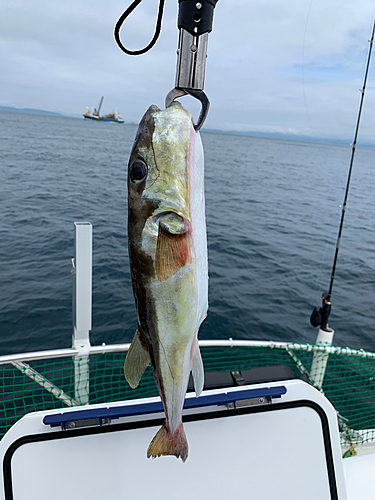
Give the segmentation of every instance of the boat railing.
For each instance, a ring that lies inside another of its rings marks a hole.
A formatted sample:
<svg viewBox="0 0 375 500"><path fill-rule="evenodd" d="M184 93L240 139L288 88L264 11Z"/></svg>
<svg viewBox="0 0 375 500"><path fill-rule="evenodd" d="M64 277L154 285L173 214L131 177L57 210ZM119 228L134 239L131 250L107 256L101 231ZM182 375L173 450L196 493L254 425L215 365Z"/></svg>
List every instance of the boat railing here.
<svg viewBox="0 0 375 500"><path fill-rule="evenodd" d="M199 347L227 347L231 348L240 347L278 349L288 351L298 351L312 353L324 352L324 353L347 357L361 358L375 360L375 353L361 349L357 350L351 348L328 345L320 345L309 343L261 341L222 339L224 340L199 340ZM79 354L79 350L74 348L67 348L51 350L38 351L0 356L0 365L9 364L16 362L23 362L61 358L74 357ZM130 346L130 343L116 344L103 344L96 346L90 346L88 355L93 355L111 353L126 353Z"/></svg>
<svg viewBox="0 0 375 500"><path fill-rule="evenodd" d="M33 411L81 405L112 402L158 395L151 368L147 368L137 389L131 389L126 382L123 373L125 354L130 347L129 343L90 346L91 319L92 267L92 228L90 222L75 223L75 256L73 260L73 340L71 348L12 354L0 356L0 437L24 414ZM307 343L254 340L235 340L231 338L219 340L199 340L206 372L229 372L249 370L259 367L281 365L289 367L295 378L302 378L325 394L336 409L343 442L351 446L375 441L375 353L332 345L328 342Z"/></svg>
<svg viewBox="0 0 375 500"><path fill-rule="evenodd" d="M2 396L0 424L0 436L26 412L86 404L103 403L158 395L151 369L147 369L138 388L133 391L127 384L123 375L123 363L130 343L103 345L91 346L84 355L76 348L59 349L6 355L0 357L0 392ZM281 365L288 365L296 378L302 377L309 382L314 353L326 353L330 357L321 390L333 404L338 413L343 442L351 445L375 441L375 366L374 353L335 346L266 341L230 340L203 340L199 341L206 371L221 371L250 370L255 367Z"/></svg>

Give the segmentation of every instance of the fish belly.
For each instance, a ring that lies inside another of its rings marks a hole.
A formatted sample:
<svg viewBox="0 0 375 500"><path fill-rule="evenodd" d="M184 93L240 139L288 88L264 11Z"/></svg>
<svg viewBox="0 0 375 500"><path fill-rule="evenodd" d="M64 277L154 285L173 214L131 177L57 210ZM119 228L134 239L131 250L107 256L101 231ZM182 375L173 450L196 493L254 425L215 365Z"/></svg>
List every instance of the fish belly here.
<svg viewBox="0 0 375 500"><path fill-rule="evenodd" d="M189 178L190 188L190 213L192 224L192 230L193 244L196 262L197 309L197 317L196 332L198 332L200 325L207 315L208 303L208 267L207 244L206 222L205 211L204 178L204 154L200 134L192 130L191 133L191 143L189 163L191 165Z"/></svg>
<svg viewBox="0 0 375 500"><path fill-rule="evenodd" d="M158 365L154 368L155 376L164 405L168 427L173 435L181 423L183 405L191 367L191 357L192 345L196 332L198 293L195 269L193 265L187 265L171 278L161 283L155 282L152 287L155 300L158 337L157 347L158 351Z"/></svg>

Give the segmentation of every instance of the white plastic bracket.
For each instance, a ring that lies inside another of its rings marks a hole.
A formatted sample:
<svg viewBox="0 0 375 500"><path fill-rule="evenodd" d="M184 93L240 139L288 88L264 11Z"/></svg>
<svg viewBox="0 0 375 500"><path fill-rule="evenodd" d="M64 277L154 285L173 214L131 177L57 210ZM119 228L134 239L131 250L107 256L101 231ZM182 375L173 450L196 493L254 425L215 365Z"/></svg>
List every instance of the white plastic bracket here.
<svg viewBox="0 0 375 500"><path fill-rule="evenodd" d="M310 373L310 380L316 388L321 389L323 384L324 379L328 360L329 356L329 352L319 351L315 351L313 358ZM318 336L317 334L316 344L331 345L333 338L334 334L334 330L327 327L327 330L319 329Z"/></svg>
<svg viewBox="0 0 375 500"><path fill-rule="evenodd" d="M75 398L79 403L84 405L89 403L89 353L91 345L89 335L92 325L92 225L88 222L74 222L75 234L75 255L73 267L73 335L72 346L79 351L74 360L75 382Z"/></svg>

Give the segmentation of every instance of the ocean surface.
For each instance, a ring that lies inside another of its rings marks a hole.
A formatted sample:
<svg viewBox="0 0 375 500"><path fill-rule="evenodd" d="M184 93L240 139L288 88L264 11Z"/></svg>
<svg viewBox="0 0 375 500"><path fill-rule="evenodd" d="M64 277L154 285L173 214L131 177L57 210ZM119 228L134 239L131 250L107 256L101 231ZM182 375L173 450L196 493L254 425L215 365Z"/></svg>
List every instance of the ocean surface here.
<svg viewBox="0 0 375 500"><path fill-rule="evenodd" d="M90 221L93 226L93 315L92 344L130 342L137 323L129 269L127 246L127 195L126 178L127 164L136 129L133 124L95 123L83 119L0 111L0 354L46 349L70 347L72 332L72 291L71 260L74 256L74 221ZM265 339L289 341L314 341L318 330L310 326L309 319L312 308L321 304L321 293L328 289L351 151L350 146L292 141L208 132L202 131L205 154L206 209L209 259L209 313L200 330L200 339ZM334 344L375 350L375 148L358 147L356 155L332 297L332 311L329 323L335 330Z"/></svg>

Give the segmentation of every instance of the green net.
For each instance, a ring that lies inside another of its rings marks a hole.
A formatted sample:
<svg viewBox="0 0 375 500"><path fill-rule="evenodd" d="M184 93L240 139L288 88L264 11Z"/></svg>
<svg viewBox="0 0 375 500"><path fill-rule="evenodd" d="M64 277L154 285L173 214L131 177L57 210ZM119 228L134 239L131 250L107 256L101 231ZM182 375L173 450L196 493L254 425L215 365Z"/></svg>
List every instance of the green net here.
<svg viewBox="0 0 375 500"><path fill-rule="evenodd" d="M231 347L201 347L205 370L228 372L266 366L285 365L291 369L296 379L303 376L324 393L338 412L338 420L343 444L358 446L366 442L375 441L375 355L367 352L327 346L320 346L314 357L315 345L297 344L286 344L282 346L271 344L267 346ZM114 402L154 396L158 395L151 368L147 368L137 389L131 389L123 377L123 365L126 353L103 353L89 356L88 361L84 358L60 358L0 365L0 390L2 394L0 405L0 438L20 418L27 413L42 410L64 408L88 402L92 404Z"/></svg>

